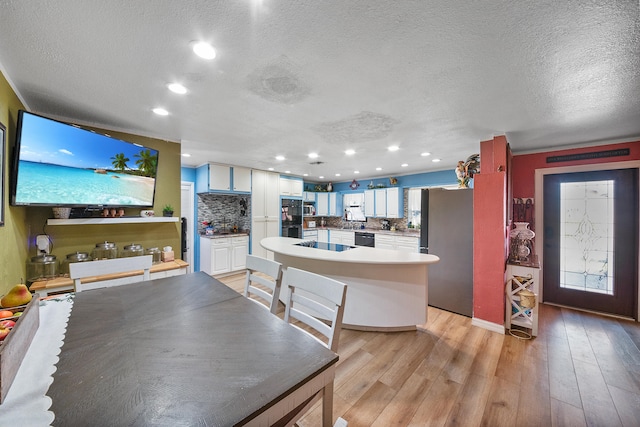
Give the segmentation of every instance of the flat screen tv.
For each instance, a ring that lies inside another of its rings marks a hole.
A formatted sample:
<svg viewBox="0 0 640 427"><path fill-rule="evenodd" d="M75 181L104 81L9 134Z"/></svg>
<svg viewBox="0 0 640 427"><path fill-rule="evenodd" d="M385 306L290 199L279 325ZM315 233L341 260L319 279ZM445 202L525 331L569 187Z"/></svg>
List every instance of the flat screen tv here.
<svg viewBox="0 0 640 427"><path fill-rule="evenodd" d="M13 164L10 202L15 206L107 207L152 207L154 201L158 155L156 150L101 134L24 111L19 111Z"/></svg>

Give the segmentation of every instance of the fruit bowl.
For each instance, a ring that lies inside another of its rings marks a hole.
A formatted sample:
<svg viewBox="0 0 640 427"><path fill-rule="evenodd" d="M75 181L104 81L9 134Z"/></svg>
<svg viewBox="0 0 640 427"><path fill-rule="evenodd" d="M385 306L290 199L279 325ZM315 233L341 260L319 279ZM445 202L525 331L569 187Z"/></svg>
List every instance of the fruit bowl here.
<svg viewBox="0 0 640 427"><path fill-rule="evenodd" d="M5 308L1 309L12 311L14 315L1 321L10 320L16 323L3 341L0 341L0 404L3 402L11 386L24 357L39 326L39 298L35 294L27 305ZM20 312L23 314L16 316L15 314Z"/></svg>

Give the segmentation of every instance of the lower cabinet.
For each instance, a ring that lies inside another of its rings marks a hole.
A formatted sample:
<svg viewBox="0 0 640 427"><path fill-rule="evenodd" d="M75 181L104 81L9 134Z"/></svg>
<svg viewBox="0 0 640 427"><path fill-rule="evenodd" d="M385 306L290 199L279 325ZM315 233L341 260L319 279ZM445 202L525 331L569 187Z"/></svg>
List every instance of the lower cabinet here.
<svg viewBox="0 0 640 427"><path fill-rule="evenodd" d="M322 242L328 243L329 241L329 230L318 230L318 232L317 241Z"/></svg>
<svg viewBox="0 0 640 427"><path fill-rule="evenodd" d="M227 237L211 238L201 237L200 246L200 269L208 274L213 276L234 271L242 270L246 268L246 256L248 252L248 236L229 236Z"/></svg>
<svg viewBox="0 0 640 427"><path fill-rule="evenodd" d="M329 243L348 245L353 246L355 243L355 237L353 231L346 231L330 230L329 235Z"/></svg>
<svg viewBox="0 0 640 427"><path fill-rule="evenodd" d="M375 247L383 249L390 249L416 253L419 252L419 237L398 236L382 234L376 234L375 241Z"/></svg>

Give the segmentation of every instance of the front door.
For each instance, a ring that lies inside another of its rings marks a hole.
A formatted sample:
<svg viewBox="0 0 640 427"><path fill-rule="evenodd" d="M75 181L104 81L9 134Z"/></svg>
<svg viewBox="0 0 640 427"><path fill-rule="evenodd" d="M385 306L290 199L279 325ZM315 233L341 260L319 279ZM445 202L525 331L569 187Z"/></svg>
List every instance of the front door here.
<svg viewBox="0 0 640 427"><path fill-rule="evenodd" d="M638 169L621 169L613 170L550 175L544 177L544 233L543 278L544 300L547 302L635 318L637 313L638 241Z"/></svg>

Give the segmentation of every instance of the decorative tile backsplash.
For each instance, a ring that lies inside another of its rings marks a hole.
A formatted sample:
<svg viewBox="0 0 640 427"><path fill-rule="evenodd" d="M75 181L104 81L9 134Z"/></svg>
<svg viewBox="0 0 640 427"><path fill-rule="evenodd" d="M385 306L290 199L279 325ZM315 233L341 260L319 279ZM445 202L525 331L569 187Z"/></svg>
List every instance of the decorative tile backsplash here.
<svg viewBox="0 0 640 427"><path fill-rule="evenodd" d="M198 194L198 228L202 234L204 229L203 221L212 222L215 229L224 229L231 230L235 224L242 231L250 229L251 221L251 197L247 195L237 195L215 194Z"/></svg>

